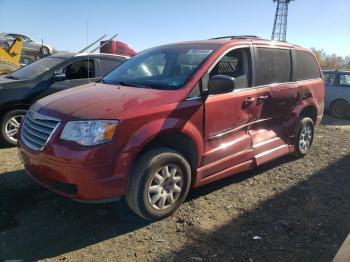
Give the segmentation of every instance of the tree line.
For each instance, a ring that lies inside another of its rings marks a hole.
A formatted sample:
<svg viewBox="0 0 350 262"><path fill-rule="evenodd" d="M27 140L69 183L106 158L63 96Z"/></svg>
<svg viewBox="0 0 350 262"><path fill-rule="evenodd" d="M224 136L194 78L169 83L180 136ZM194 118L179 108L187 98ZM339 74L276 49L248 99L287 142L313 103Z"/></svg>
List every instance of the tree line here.
<svg viewBox="0 0 350 262"><path fill-rule="evenodd" d="M317 50L316 48L311 48L312 51L316 56L323 70L324 69L345 69L350 70L350 55L345 57L339 56L335 54L328 54L322 49Z"/></svg>

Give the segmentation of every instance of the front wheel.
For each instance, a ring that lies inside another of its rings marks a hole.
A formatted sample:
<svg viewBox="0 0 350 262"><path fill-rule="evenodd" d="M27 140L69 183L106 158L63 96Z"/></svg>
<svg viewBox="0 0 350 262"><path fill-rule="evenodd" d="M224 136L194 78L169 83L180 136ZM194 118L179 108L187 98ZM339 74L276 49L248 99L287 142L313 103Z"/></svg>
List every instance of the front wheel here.
<svg viewBox="0 0 350 262"><path fill-rule="evenodd" d="M297 126L295 132L295 143L294 141L295 150L294 154L298 157L302 157L306 155L310 150L313 141L314 135L314 123L312 119L308 117L303 117L305 118L301 118L297 124Z"/></svg>
<svg viewBox="0 0 350 262"><path fill-rule="evenodd" d="M149 220L158 220L166 217L174 213L179 206L183 203L189 191L191 180L191 170L189 165L185 158L179 153L170 149L164 148L148 151L138 159L130 179L128 192L126 198L129 207L137 214L143 218Z"/></svg>
<svg viewBox="0 0 350 262"><path fill-rule="evenodd" d="M27 111L25 110L14 110L5 114L1 122L1 138L6 144L11 145L16 145L18 140L17 134L21 123L22 122Z"/></svg>
<svg viewBox="0 0 350 262"><path fill-rule="evenodd" d="M50 51L48 47L44 46L43 45L40 49L40 54L44 56L51 54L50 53Z"/></svg>

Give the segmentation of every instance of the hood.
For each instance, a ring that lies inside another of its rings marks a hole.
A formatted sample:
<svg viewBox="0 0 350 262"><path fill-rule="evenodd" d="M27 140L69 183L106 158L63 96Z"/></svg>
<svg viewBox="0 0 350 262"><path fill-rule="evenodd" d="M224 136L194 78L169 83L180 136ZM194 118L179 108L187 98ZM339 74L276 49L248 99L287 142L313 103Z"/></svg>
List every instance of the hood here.
<svg viewBox="0 0 350 262"><path fill-rule="evenodd" d="M38 101L32 108L33 110L65 121L91 119L125 119L133 115L142 114L146 110L168 104L177 103L183 98L185 94L184 90L177 90L173 91L167 90L160 90L135 87L112 85L97 83L90 84L74 88L51 95Z"/></svg>
<svg viewBox="0 0 350 262"><path fill-rule="evenodd" d="M0 77L0 90L3 89L13 87L21 87L21 88L26 86L27 84L31 82L30 80L26 79L20 79L20 80L3 77Z"/></svg>

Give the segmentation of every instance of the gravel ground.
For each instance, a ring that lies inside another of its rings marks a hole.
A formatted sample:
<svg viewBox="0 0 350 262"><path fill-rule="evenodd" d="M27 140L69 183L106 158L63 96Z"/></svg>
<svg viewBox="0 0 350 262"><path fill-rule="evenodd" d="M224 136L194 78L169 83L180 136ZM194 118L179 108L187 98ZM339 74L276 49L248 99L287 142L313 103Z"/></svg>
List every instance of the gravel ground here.
<svg viewBox="0 0 350 262"><path fill-rule="evenodd" d="M178 212L165 220L153 223L143 221L131 213L123 202L96 205L79 203L68 200L41 187L28 178L19 162L15 148L0 148L0 260L13 259L63 261L90 261L94 260L111 261L254 261L330 261L350 230L350 121L336 121L327 116L323 126L318 126L312 152L302 160L288 156L248 172L218 182L193 191Z"/></svg>

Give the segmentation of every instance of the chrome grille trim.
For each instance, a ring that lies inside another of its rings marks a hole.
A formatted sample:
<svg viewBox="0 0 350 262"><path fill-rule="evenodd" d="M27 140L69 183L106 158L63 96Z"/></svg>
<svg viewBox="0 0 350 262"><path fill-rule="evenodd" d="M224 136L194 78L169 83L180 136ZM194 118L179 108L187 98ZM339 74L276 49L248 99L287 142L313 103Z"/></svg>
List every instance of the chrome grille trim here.
<svg viewBox="0 0 350 262"><path fill-rule="evenodd" d="M30 148L37 151L42 150L56 130L60 124L60 120L35 112L30 110L26 115L25 119L24 119L21 131L21 138L24 144Z"/></svg>

